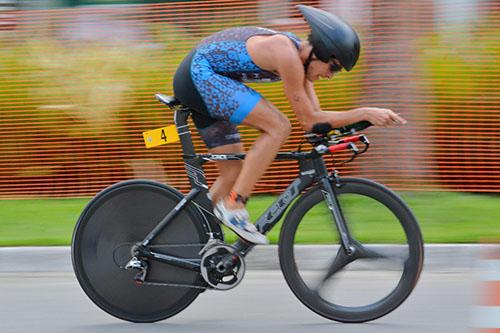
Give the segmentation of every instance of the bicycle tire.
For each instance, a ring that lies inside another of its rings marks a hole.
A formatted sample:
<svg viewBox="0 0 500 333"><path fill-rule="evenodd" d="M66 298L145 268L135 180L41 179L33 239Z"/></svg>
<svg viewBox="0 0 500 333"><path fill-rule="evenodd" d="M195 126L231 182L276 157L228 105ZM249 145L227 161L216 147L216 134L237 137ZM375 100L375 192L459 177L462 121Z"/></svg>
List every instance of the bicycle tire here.
<svg viewBox="0 0 500 333"><path fill-rule="evenodd" d="M320 297L307 286L298 270L294 252L294 240L297 229L304 215L314 206L324 200L321 190L317 187L313 188L300 197L292 207L287 215L280 231L279 248L280 265L286 281L291 290L302 303L316 313L331 320L348 323L357 323L369 321L379 318L393 311L405 301L415 287L422 269L424 252L422 235L416 219L409 208L399 196L381 184L366 179L354 178L344 178L340 180L341 187L337 187L332 183L338 196L352 193L370 197L387 207L396 217L400 223L407 238L409 256L405 264L398 284L389 294L375 303L357 307L351 307L341 306L325 300Z"/></svg>
<svg viewBox="0 0 500 333"><path fill-rule="evenodd" d="M145 180L132 180L115 184L102 191L91 200L82 213L75 228L72 241L72 263L78 281L85 293L98 307L115 317L132 322L153 322L166 319L180 312L195 300L202 289L175 287L137 285L133 279L137 271L120 268L130 257L130 245L142 240L183 197L181 193L170 187L156 182ZM189 258L197 257L202 245L182 246L182 244L204 244L208 239L201 222L202 218L195 208L188 204L150 244L181 244L168 253ZM147 279L170 281L168 282L195 285L204 285L204 281L200 273L153 261L150 261Z"/></svg>

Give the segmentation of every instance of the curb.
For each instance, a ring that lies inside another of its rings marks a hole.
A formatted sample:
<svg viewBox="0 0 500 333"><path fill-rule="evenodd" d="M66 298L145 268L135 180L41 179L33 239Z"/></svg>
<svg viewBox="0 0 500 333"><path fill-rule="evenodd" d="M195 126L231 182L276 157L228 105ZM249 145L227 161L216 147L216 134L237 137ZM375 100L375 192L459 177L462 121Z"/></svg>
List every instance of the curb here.
<svg viewBox="0 0 500 333"><path fill-rule="evenodd" d="M70 247L0 247L0 273L17 272L72 272L71 254ZM477 267L482 254L487 250L500 250L500 245L496 244L430 244L425 246L424 269L434 271L469 271ZM301 269L313 269L324 268L325 263L332 259L337 247L324 245L303 245L297 247L295 255L299 259L298 264ZM247 268L251 270L279 270L278 249L277 245L257 246L246 258ZM380 251L393 251L397 246L379 246ZM361 265L358 269L364 269Z"/></svg>

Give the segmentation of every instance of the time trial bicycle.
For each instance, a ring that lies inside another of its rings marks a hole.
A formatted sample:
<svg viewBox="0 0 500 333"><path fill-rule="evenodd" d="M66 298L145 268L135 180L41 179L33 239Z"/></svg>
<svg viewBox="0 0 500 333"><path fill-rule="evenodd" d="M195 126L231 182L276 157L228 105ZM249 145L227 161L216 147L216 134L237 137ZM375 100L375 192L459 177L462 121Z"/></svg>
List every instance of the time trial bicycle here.
<svg viewBox="0 0 500 333"><path fill-rule="evenodd" d="M342 322L365 322L384 316L400 306L415 287L423 266L423 240L417 221L410 209L399 196L386 187L368 179L340 177L335 169L329 171L324 156L343 150L352 153L350 161L366 151L370 145L367 136L359 132L372 125L366 121L333 130L328 124L318 124L304 139L312 145L312 150L277 153L276 160L297 160L300 174L258 219L255 227L265 235L286 215L282 224L278 244L280 266L288 285L299 300L310 309L323 317ZM169 185L149 180L129 180L112 185L96 195L88 204L79 218L72 239L72 261L76 276L85 293L100 308L115 317L134 322L154 322L173 316L187 307L205 290L227 290L239 285L245 273L245 257L255 246L240 239L233 244L225 243L222 228L214 215L203 168L204 162L218 160L242 160L245 154L195 154L187 119L192 111L173 97L157 94L156 98L174 110L175 125L182 145L185 169L192 189L186 196ZM301 233L312 233L322 247L301 244ZM359 149L355 143L364 145L364 149Z"/></svg>

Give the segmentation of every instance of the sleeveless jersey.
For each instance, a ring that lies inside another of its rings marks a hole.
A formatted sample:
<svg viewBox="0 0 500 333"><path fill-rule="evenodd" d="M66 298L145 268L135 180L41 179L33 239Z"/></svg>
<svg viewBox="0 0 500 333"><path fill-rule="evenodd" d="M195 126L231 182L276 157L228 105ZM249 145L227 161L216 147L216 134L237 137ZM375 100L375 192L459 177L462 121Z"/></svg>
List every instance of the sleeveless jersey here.
<svg viewBox="0 0 500 333"><path fill-rule="evenodd" d="M259 68L252 60L246 48L246 43L249 38L258 35L269 35L282 34L290 38L298 49L301 41L295 34L288 32L280 32L265 28L257 27L240 27L227 29L214 34L204 39L196 46L194 51L198 57L202 56L208 63L215 73L225 76L240 82L272 82L279 81L280 77L276 74Z"/></svg>

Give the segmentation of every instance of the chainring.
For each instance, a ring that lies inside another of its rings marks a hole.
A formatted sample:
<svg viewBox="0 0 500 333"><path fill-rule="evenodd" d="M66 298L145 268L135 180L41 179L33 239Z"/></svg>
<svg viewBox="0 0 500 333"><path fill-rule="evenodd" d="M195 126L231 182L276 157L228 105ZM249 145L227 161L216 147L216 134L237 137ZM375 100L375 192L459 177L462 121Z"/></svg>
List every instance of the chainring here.
<svg viewBox="0 0 500 333"><path fill-rule="evenodd" d="M202 276L205 280L212 288L220 290L228 290L234 288L240 283L244 276L246 267L244 259L238 251L230 245L224 244L216 244L206 250L201 259L201 272Z"/></svg>

